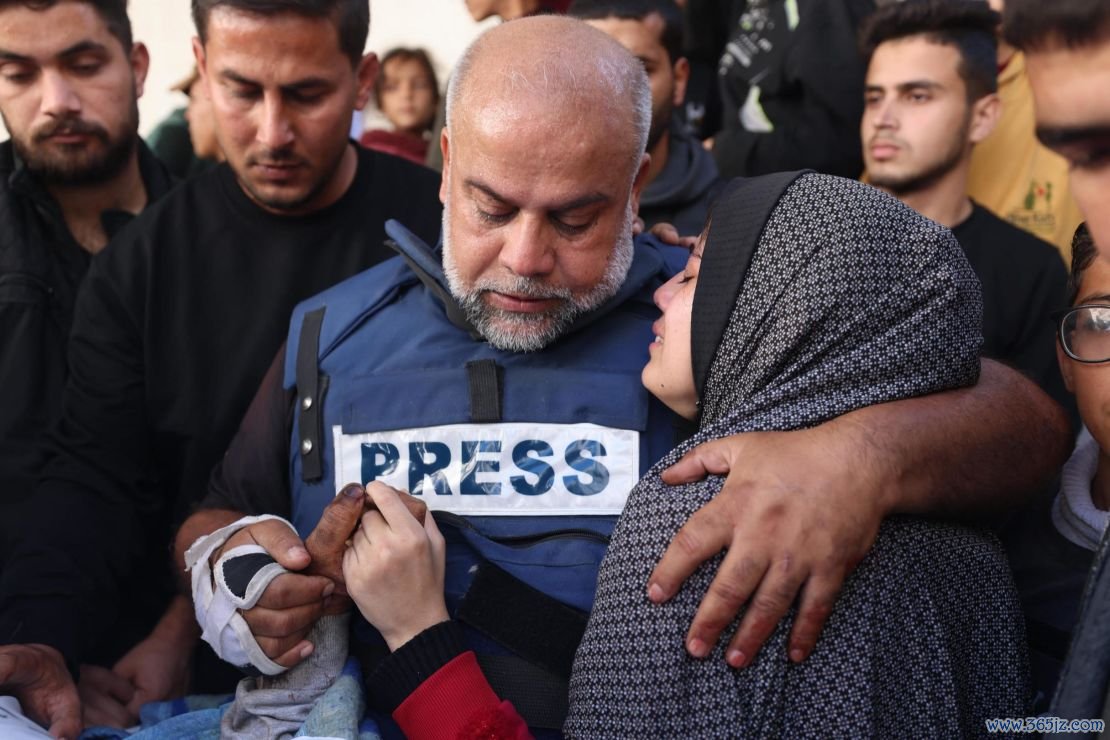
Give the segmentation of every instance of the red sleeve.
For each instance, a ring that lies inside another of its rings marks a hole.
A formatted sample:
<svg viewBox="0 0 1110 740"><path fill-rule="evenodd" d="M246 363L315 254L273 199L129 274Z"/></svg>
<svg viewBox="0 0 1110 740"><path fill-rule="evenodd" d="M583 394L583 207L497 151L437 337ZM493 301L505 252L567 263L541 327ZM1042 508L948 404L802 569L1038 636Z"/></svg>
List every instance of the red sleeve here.
<svg viewBox="0 0 1110 740"><path fill-rule="evenodd" d="M478 664L474 652L468 651L457 656L429 677L397 707L392 716L407 737L416 740L526 740L532 737L525 723L509 701L501 701L489 685Z"/></svg>

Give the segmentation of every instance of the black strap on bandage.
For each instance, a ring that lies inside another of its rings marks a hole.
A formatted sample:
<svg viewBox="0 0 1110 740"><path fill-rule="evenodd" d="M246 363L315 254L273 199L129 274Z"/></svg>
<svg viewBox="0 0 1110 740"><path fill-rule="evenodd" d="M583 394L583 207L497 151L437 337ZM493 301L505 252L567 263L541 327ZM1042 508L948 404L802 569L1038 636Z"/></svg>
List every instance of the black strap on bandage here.
<svg viewBox="0 0 1110 740"><path fill-rule="evenodd" d="M564 681L569 680L575 653L585 631L588 615L539 591L488 561L478 565L475 577L458 608L457 618L532 664L550 672Z"/></svg>
<svg viewBox="0 0 1110 740"><path fill-rule="evenodd" d="M240 599L245 599L248 587L253 578L266 566L277 561L266 553L249 553L230 558L224 561L223 568L223 575L225 583L230 592Z"/></svg>
<svg viewBox="0 0 1110 740"><path fill-rule="evenodd" d="M495 423L502 421L502 403L503 391L502 384L503 370L493 359L466 362L470 405L470 422L475 423Z"/></svg>
<svg viewBox="0 0 1110 740"><path fill-rule="evenodd" d="M318 359L320 336L326 307L321 307L303 315L296 361L296 387L297 393L296 406L299 417L300 438L297 443L302 462L301 468L303 481L314 481L323 477L322 453L322 442L323 436L321 408L322 395L321 388L322 384L318 368Z"/></svg>

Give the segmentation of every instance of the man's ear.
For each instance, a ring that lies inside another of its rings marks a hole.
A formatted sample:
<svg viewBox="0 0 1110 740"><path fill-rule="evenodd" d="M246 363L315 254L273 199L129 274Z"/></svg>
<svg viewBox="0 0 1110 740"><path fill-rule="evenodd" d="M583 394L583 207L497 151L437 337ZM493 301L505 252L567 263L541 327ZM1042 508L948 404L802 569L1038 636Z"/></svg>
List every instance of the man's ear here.
<svg viewBox="0 0 1110 740"><path fill-rule="evenodd" d="M634 214L638 214L640 198L644 187L646 187L647 183L648 172L650 168L651 158L650 154L645 152L641 157L640 164L633 183L630 198L630 204Z"/></svg>
<svg viewBox="0 0 1110 740"><path fill-rule="evenodd" d="M367 53L360 61L356 71L357 83L357 92L355 104L355 109L360 110L364 109L368 103L370 95L377 77L379 66L379 62L375 53Z"/></svg>
<svg viewBox="0 0 1110 740"><path fill-rule="evenodd" d="M443 162L440 191L439 195L442 203L446 204L448 184L448 175L451 164L450 149L450 138L448 129L445 127L441 130L440 145Z"/></svg>
<svg viewBox="0 0 1110 740"><path fill-rule="evenodd" d="M141 97L144 91L145 81L149 70L150 60L149 52L145 44L138 42L134 42L129 57L129 62L131 66L134 80L136 98Z"/></svg>
<svg viewBox="0 0 1110 740"><path fill-rule="evenodd" d="M674 81L674 86L672 102L675 107L680 107L685 103L686 92L690 76L690 65L688 60L684 57L680 57L672 66Z"/></svg>
<svg viewBox="0 0 1110 740"><path fill-rule="evenodd" d="M992 93L981 98L973 103L967 141L971 144L976 144L986 139L995 128L1001 116L1002 110L1002 102L997 94Z"/></svg>
<svg viewBox="0 0 1110 740"><path fill-rule="evenodd" d="M1064 351L1057 338L1055 345L1058 364L1066 387L1069 392L1075 393L1073 376L1074 366L1073 362Z"/></svg>

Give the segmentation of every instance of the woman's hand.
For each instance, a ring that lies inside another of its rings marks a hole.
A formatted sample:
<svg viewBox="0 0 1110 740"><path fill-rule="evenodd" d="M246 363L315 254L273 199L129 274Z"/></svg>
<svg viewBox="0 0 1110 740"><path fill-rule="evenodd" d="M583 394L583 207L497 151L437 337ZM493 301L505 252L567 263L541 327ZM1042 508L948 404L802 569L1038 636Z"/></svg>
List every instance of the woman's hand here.
<svg viewBox="0 0 1110 740"><path fill-rule="evenodd" d="M377 509L363 514L361 527L352 538L352 544L343 556L343 572L348 594L355 602L363 616L380 632L391 650L395 650L422 631L449 618L444 598L445 543L431 515L425 516L423 525L410 512L400 497L407 495L379 482L367 485L367 494Z"/></svg>

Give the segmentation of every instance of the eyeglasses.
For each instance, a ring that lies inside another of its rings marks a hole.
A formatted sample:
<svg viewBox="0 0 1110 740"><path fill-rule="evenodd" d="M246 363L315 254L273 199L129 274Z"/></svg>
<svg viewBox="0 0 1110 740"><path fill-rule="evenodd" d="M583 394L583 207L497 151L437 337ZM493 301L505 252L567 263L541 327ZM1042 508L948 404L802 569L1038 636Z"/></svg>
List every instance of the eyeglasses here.
<svg viewBox="0 0 1110 740"><path fill-rule="evenodd" d="M1051 316L1058 321L1058 338L1066 354L1075 361L1086 363L1100 363L1110 361L1110 305L1098 304L1077 306L1056 312Z"/></svg>

